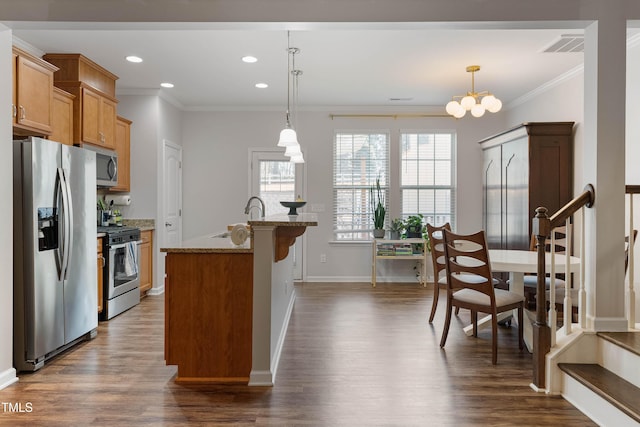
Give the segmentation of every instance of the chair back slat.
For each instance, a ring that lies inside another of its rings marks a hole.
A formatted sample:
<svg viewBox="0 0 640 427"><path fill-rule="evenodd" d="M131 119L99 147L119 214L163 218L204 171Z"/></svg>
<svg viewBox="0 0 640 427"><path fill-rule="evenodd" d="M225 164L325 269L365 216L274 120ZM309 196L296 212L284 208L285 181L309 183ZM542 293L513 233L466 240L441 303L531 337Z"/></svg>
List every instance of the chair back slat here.
<svg viewBox="0 0 640 427"><path fill-rule="evenodd" d="M452 230L450 225L448 222L441 226L434 226L428 223L427 224L427 233L429 238L434 274L434 282L437 283L439 279L445 276L446 272L445 259L443 230Z"/></svg>
<svg viewBox="0 0 640 427"><path fill-rule="evenodd" d="M448 278L447 283L451 290L457 290L465 288L471 289L486 294L493 300L495 297L491 270L485 233L481 231L468 235L457 234L447 230L444 232L447 275Z"/></svg>

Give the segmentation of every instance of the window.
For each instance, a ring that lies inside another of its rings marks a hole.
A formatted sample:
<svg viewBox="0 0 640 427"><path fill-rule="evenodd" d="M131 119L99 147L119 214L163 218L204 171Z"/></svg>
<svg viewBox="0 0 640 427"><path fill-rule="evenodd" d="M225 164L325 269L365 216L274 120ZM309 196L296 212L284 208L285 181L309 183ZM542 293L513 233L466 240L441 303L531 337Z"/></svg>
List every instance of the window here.
<svg viewBox="0 0 640 427"><path fill-rule="evenodd" d="M386 205L388 211L389 189L388 175L389 163L389 138L387 133L348 132L336 132L334 143L334 178L333 187L334 209L334 236L336 240L346 241L359 240L370 240L373 227L373 220L370 188L376 184L378 177ZM384 220L388 222L389 214Z"/></svg>
<svg viewBox="0 0 640 427"><path fill-rule="evenodd" d="M405 132L401 134L400 175L400 186L402 205L402 216L406 217L415 214L423 214L425 223L438 226L448 222L454 227L455 199L454 172L454 149L455 135L449 132L439 133L418 132L414 133Z"/></svg>

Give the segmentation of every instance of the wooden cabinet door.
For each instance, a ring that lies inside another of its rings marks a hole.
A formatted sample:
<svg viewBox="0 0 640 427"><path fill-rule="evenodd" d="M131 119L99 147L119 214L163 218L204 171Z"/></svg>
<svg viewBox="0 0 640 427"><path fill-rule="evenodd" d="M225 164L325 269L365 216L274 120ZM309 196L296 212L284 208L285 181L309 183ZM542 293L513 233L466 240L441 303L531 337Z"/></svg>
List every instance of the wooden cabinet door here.
<svg viewBox="0 0 640 427"><path fill-rule="evenodd" d="M58 88L54 88L53 99L53 106L52 133L48 139L68 145L73 145L73 95L70 94Z"/></svg>
<svg viewBox="0 0 640 427"><path fill-rule="evenodd" d="M152 253L153 247L153 231L151 230L141 232L140 255L140 291L143 296L147 291L152 288L152 281L153 257Z"/></svg>
<svg viewBox="0 0 640 427"><path fill-rule="evenodd" d="M84 142L102 146L102 142L99 133L99 120L101 99L100 95L89 89L83 87L82 92L82 116L81 120L82 124L81 131L81 140Z"/></svg>
<svg viewBox="0 0 640 427"><path fill-rule="evenodd" d="M116 145L115 138L116 140L116 112L117 104L109 99L102 97L100 107L99 132L103 147L111 149L115 149Z"/></svg>
<svg viewBox="0 0 640 427"><path fill-rule="evenodd" d="M16 77L16 101L17 111L16 124L29 129L38 130L47 135L51 133L53 85L53 71L22 56L17 56Z"/></svg>
<svg viewBox="0 0 640 427"><path fill-rule="evenodd" d="M109 191L119 191L130 192L130 126L132 122L122 117L117 117L116 126L115 145L115 149L118 155L118 184L115 186L110 188Z"/></svg>

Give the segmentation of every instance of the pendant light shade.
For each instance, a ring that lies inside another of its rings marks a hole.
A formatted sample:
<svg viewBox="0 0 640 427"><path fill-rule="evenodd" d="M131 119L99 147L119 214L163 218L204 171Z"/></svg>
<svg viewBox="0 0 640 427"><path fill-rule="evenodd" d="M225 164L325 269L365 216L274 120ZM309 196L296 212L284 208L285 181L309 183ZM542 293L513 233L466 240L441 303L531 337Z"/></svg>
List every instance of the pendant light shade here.
<svg viewBox="0 0 640 427"><path fill-rule="evenodd" d="M287 147L293 145L297 145L298 143L296 131L289 126L286 126L280 133L280 137L277 146L282 147Z"/></svg>
<svg viewBox="0 0 640 427"><path fill-rule="evenodd" d="M284 155L288 157L291 157L295 155L302 155L301 151L300 146L297 142L295 145L291 145L287 146Z"/></svg>
<svg viewBox="0 0 640 427"><path fill-rule="evenodd" d="M286 121L285 128L281 131L277 146L286 148L285 155L292 158L290 161L296 163L302 163L304 162L297 137L297 133L291 124L290 114L291 82L291 75L295 76L295 81L293 87L293 97L295 102L297 95L297 77L303 73L299 70L295 70L295 55L299 53L299 49L290 46L290 33L287 31L287 98ZM295 156L295 162L293 159Z"/></svg>

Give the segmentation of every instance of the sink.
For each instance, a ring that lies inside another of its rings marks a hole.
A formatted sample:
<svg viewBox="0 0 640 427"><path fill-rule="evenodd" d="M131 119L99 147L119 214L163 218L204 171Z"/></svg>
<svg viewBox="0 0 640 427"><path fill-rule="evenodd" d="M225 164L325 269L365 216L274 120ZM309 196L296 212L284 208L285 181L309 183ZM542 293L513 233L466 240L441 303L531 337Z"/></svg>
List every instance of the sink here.
<svg viewBox="0 0 640 427"><path fill-rule="evenodd" d="M211 238L228 238L230 237L230 233L228 232L225 232L221 233L211 236Z"/></svg>

